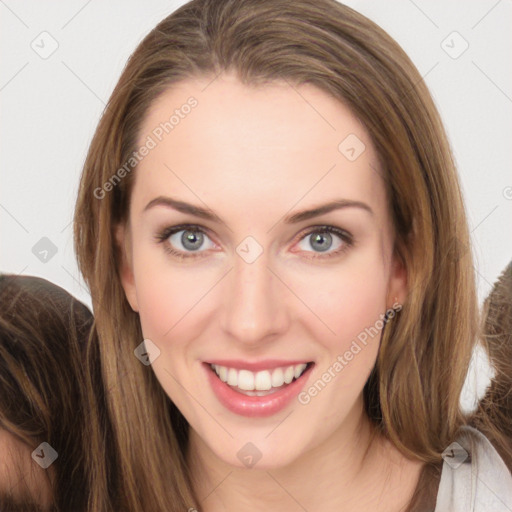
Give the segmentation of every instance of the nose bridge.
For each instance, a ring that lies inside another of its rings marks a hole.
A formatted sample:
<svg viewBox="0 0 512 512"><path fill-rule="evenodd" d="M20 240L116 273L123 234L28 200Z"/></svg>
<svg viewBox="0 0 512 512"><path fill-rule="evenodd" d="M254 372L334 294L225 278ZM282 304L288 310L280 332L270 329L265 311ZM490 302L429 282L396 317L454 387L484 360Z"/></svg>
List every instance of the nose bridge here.
<svg viewBox="0 0 512 512"><path fill-rule="evenodd" d="M269 255L253 238L249 237L237 247L234 259L234 265L226 284L226 300L224 304L224 326L225 331L239 341L249 344L258 342L269 336L279 333L284 327L285 314L284 309L284 299L279 297L282 292L277 279L269 268Z"/></svg>

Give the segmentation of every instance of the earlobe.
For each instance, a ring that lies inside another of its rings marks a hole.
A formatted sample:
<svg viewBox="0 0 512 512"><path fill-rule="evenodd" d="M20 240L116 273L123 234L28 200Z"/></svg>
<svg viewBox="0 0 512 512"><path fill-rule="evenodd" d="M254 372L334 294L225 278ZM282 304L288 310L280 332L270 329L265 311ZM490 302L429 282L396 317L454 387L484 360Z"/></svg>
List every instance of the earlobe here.
<svg viewBox="0 0 512 512"><path fill-rule="evenodd" d="M118 247L120 256L119 267L119 272L121 283L125 293L125 295L133 311L137 312L139 311L132 263L131 250L131 240L129 228L122 225L117 225L114 229L116 242Z"/></svg>

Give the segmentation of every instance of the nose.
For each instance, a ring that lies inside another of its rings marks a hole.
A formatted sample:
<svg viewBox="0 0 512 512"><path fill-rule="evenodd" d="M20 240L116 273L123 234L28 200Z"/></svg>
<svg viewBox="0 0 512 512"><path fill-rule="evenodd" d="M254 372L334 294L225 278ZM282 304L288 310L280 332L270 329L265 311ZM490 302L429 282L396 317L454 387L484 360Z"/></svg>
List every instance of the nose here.
<svg viewBox="0 0 512 512"><path fill-rule="evenodd" d="M267 253L263 252L252 264L235 254L234 265L224 284L224 291L226 299L223 304L223 319L222 326L225 333L239 343L249 346L254 345L259 347L263 343L274 340L285 332L288 326L288 317L286 309L286 292L290 293L276 274L275 270L270 268Z"/></svg>

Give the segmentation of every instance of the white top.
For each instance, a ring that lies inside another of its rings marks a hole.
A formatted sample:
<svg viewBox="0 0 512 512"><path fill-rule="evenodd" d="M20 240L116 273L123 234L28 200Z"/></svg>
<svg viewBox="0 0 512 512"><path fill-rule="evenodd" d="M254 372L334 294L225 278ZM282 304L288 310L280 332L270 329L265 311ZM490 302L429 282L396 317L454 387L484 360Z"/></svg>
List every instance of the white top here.
<svg viewBox="0 0 512 512"><path fill-rule="evenodd" d="M435 512L512 512L512 475L505 463L487 437L475 428L468 426L460 427L464 432L443 453L443 464L437 497Z"/></svg>

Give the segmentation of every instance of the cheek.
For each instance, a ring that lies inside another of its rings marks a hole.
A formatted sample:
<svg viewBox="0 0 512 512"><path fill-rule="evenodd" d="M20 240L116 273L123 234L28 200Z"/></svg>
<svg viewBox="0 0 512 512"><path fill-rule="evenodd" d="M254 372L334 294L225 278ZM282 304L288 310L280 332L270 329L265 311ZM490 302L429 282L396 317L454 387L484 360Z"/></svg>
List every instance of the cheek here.
<svg viewBox="0 0 512 512"><path fill-rule="evenodd" d="M309 278L309 289L305 285L302 289L304 300L317 315L308 322L311 336L322 348L316 375L301 396L300 404L309 404L324 418L326 430L332 422L339 423L347 415L360 395L375 363L379 349L381 336L384 325L383 319L386 308L386 294L387 276L380 261L373 258L358 258L357 262L339 266L338 270L315 274L315 279ZM309 295L305 295L306 288L310 290ZM315 287L311 288L311 282L315 282Z"/></svg>
<svg viewBox="0 0 512 512"><path fill-rule="evenodd" d="M315 339L323 341L330 349L345 350L351 341L367 329L375 326L382 329L381 319L386 310L386 294L388 277L383 262L379 257L380 252L375 249L355 253L341 262L328 268L319 268L297 281L296 292L316 315L311 315L311 327L315 332Z"/></svg>
<svg viewBox="0 0 512 512"><path fill-rule="evenodd" d="M169 350L169 341L173 339L173 348L179 347L179 340L187 341L187 332L189 337L197 334L197 318L206 302L205 295L214 295L209 291L217 278L213 271L204 267L189 265L170 258L160 246L156 248L141 243L134 252L133 259L135 282L141 327L144 337L150 339L156 343L162 351Z"/></svg>
<svg viewBox="0 0 512 512"><path fill-rule="evenodd" d="M180 281L179 272L170 272L168 263L165 259L165 252L160 247L156 248L139 244L134 251L133 256L134 275L141 327L145 338L161 341L165 335L173 326L176 322L184 303L187 303L187 296L191 288L184 286Z"/></svg>

